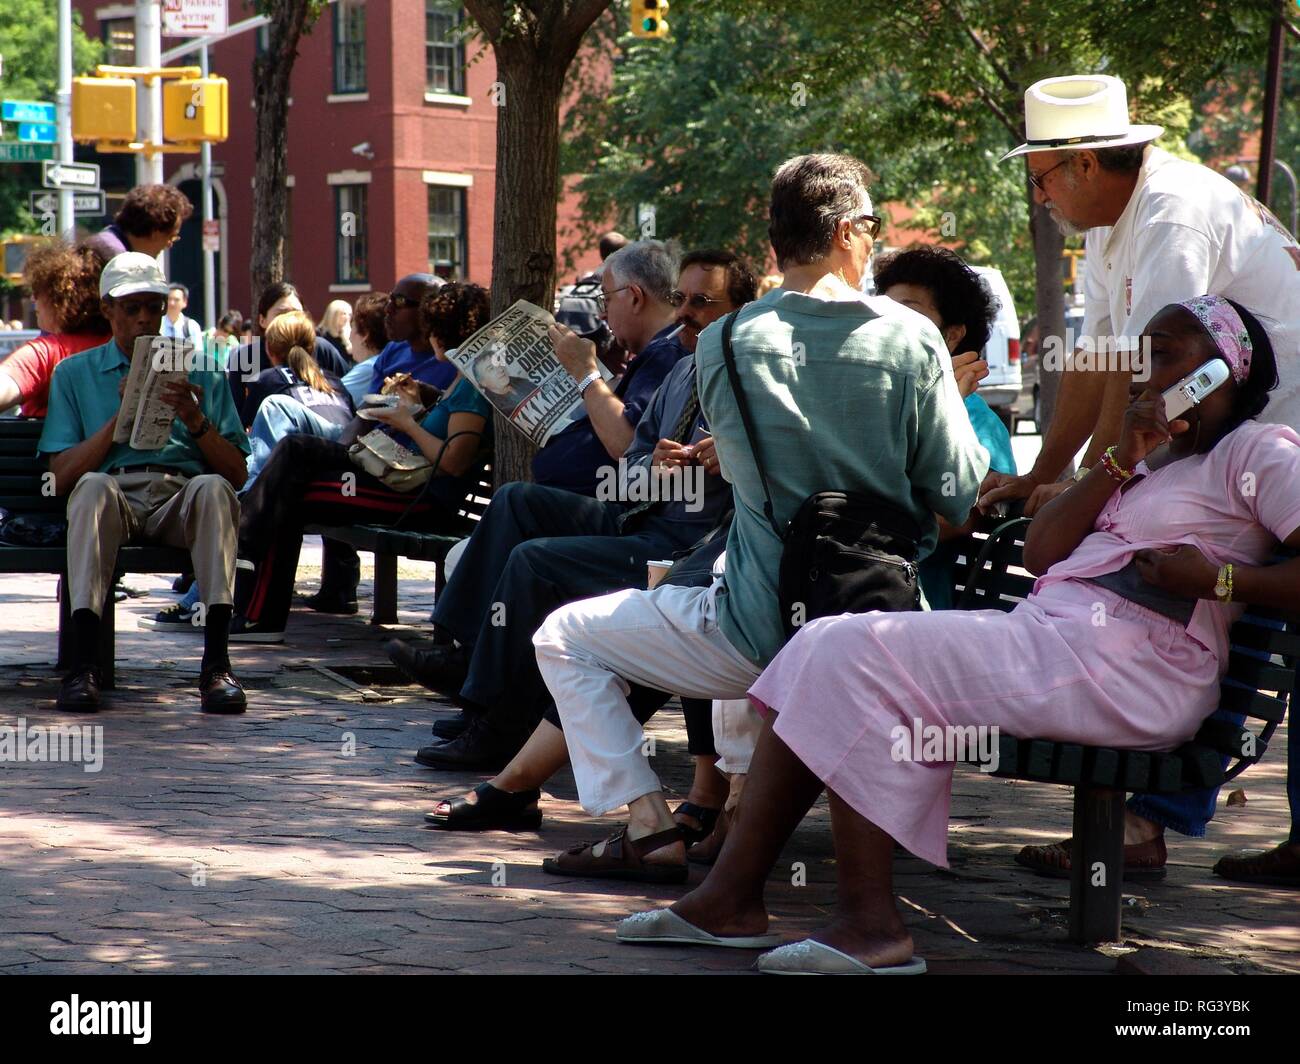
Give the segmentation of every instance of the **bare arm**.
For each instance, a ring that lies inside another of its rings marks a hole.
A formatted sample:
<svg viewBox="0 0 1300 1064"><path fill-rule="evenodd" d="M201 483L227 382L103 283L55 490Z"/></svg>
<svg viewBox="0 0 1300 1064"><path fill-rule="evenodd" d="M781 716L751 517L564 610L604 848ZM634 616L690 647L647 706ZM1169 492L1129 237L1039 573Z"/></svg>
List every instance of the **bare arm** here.
<svg viewBox="0 0 1300 1064"><path fill-rule="evenodd" d="M0 412L19 404L23 398L17 383L0 368Z"/></svg>
<svg viewBox="0 0 1300 1064"><path fill-rule="evenodd" d="M487 422L482 416L467 412L456 412L449 417L447 441L427 431L413 419L408 409L389 411L380 410L374 412L375 419L409 435L426 459L437 466L437 476L462 476L468 473L478 452Z"/></svg>
<svg viewBox="0 0 1300 1064"><path fill-rule="evenodd" d="M195 442L210 470L226 479L236 491L241 488L247 479L247 467L245 455L233 444L219 433L215 424L209 422L209 427ZM160 397L175 410L177 417L192 435L202 424L206 416L199 404L203 395L202 386L188 382L165 385Z"/></svg>
<svg viewBox="0 0 1300 1064"><path fill-rule="evenodd" d="M99 469L112 445L117 415L111 418L93 435L81 443L50 456L49 467L55 478L55 492L59 495L70 493L84 474Z"/></svg>
<svg viewBox="0 0 1300 1064"><path fill-rule="evenodd" d="M598 380L587 387L583 395L584 403L592 425L611 458L620 458L631 444L635 435L635 429L624 416L624 402L613 393L604 380Z"/></svg>

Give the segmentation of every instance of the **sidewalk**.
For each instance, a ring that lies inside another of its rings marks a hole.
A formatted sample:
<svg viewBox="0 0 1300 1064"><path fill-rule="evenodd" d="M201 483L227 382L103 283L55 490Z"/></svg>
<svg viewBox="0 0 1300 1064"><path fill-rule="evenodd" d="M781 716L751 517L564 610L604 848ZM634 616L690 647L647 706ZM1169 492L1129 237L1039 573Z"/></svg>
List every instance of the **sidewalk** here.
<svg viewBox="0 0 1300 1064"><path fill-rule="evenodd" d="M463 793L483 777L430 771L411 761L434 719L452 710L393 678L380 644L393 631L367 625L369 580L363 576L361 617L333 618L295 611L284 647L231 647L237 671L249 686L250 712L234 719L200 715L195 687L201 635L139 631L135 621L171 603L167 579L132 575L127 582L151 593L118 605L118 687L95 718L60 714L54 709L55 578L0 576L0 725L89 724L104 727L103 771L67 764L0 764L0 972L305 972L680 973L745 971L754 955L737 951L620 947L612 929L621 916L676 899L685 890L551 878L540 871L540 859L613 828L583 815L567 770L544 789L542 833L437 833L422 828L422 815L441 796ZM1290 891L1229 886L1208 871L1224 850L1276 843L1287 831L1284 740L1279 733L1265 762L1242 777L1247 804L1221 808L1206 840L1172 838L1168 881L1138 886L1125 907L1125 946L1085 950L1065 942L1067 882L1040 878L1012 865L1019 846L1069 834L1068 789L995 780L965 768L956 775L949 871L900 857L895 880L918 951L937 973L1108 973L1122 954L1151 945L1243 973L1300 972L1300 895ZM820 925L833 901L834 863L824 800L791 840L768 890L776 930L795 938ZM659 773L680 795L690 780L681 713L672 707L651 722ZM402 622L425 623L434 595L431 568L415 564L402 567Z"/></svg>

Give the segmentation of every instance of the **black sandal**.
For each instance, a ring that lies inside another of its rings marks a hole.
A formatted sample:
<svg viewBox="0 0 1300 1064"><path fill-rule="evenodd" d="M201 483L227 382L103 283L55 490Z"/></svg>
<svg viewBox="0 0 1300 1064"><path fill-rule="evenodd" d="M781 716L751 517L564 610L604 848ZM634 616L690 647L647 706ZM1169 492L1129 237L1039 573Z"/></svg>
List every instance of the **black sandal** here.
<svg viewBox="0 0 1300 1064"><path fill-rule="evenodd" d="M689 801L684 801L672 813L674 819L680 815L690 816L699 822L700 827L696 828L677 822L679 831L688 848L692 845L710 836L722 811L704 807Z"/></svg>
<svg viewBox="0 0 1300 1064"><path fill-rule="evenodd" d="M489 830L538 830L542 821L542 813L536 805L540 798L540 790L535 788L524 792L508 792L500 790L485 782L473 790L479 800L474 804L461 797L444 800L439 805L446 804L449 808L446 814L431 812L425 814L425 821L431 827L442 830L484 831Z"/></svg>

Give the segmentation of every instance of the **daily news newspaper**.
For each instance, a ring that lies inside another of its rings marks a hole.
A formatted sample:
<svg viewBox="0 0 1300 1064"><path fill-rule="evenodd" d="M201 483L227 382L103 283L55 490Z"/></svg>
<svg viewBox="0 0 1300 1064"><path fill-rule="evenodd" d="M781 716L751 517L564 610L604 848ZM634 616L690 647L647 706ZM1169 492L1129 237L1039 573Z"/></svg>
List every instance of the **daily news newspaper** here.
<svg viewBox="0 0 1300 1064"><path fill-rule="evenodd" d="M114 443L128 443L133 448L144 451L160 450L169 439L176 411L162 399L162 389L170 382L183 382L188 379L187 368L194 364L195 352L193 345L183 340L158 336L143 336L136 339L113 437Z"/></svg>
<svg viewBox="0 0 1300 1064"><path fill-rule="evenodd" d="M509 420L511 424L541 448L552 438L585 415L577 382L562 368L546 332L555 319L549 312L522 299L480 329L458 347L446 354L486 399ZM600 365L601 375L608 379L609 371Z"/></svg>

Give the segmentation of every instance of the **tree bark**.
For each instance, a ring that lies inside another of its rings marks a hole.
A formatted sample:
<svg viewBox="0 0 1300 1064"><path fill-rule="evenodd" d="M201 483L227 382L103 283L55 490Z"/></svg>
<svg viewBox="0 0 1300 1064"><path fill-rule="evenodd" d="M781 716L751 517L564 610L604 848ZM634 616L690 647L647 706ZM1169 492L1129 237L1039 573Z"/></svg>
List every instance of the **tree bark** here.
<svg viewBox="0 0 1300 1064"><path fill-rule="evenodd" d="M1045 208L1033 202L1032 186L1030 188L1031 215L1030 222L1035 256L1036 310L1039 333L1038 351L1039 405L1042 423L1035 426L1045 439L1053 413L1060 384L1062 369L1058 366L1045 368L1043 354L1048 348L1048 337L1060 337L1060 349L1068 354L1071 349L1065 347L1065 303L1062 273L1063 235Z"/></svg>
<svg viewBox="0 0 1300 1064"><path fill-rule="evenodd" d="M266 8L271 20L268 26L268 48L253 63L255 117L255 169L253 191L252 242L249 269L252 301L256 301L264 288L283 279L285 273L284 250L287 198L287 118L292 70L301 36L307 24L312 6L311 0L274 0Z"/></svg>
<svg viewBox="0 0 1300 1064"><path fill-rule="evenodd" d="M466 0L465 6L494 50L499 85L493 88L498 109L492 274L492 310L497 315L521 298L551 310L556 278L556 231L559 191L559 116L567 72L586 31L612 0L535 0L525 5L505 0ZM531 461L536 449L499 414L495 414L494 487L510 481L531 479Z"/></svg>

